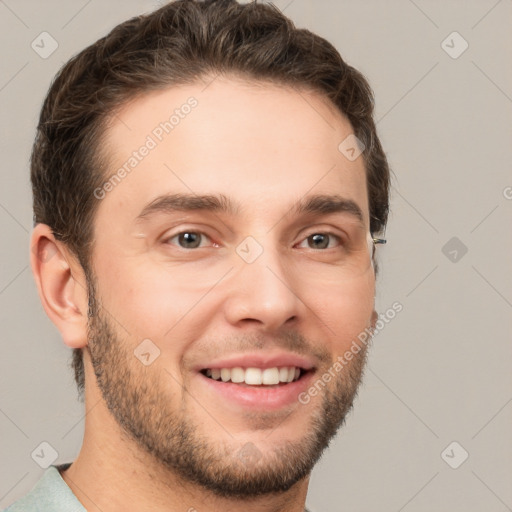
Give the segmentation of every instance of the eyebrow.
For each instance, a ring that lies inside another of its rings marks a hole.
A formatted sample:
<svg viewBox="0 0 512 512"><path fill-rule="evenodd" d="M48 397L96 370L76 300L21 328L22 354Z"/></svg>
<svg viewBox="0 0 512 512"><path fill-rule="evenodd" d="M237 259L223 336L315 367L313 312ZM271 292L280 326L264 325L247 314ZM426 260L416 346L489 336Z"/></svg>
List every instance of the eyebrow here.
<svg viewBox="0 0 512 512"><path fill-rule="evenodd" d="M178 211L209 211L219 213L225 213L235 217L243 209L241 204L222 194L218 195L208 195L185 194L165 194L156 198L144 207L135 220L142 221L147 219L158 213L172 213ZM364 225L364 218L362 210L356 202L338 195L314 195L302 198L293 206L287 215L324 215L332 213L347 213L354 217L360 224Z"/></svg>
<svg viewBox="0 0 512 512"><path fill-rule="evenodd" d="M207 211L227 213L234 216L238 214L240 210L240 206L223 194L217 195L174 194L166 194L156 198L145 206L136 218L136 221L144 220L158 213L172 213L176 211Z"/></svg>
<svg viewBox="0 0 512 512"><path fill-rule="evenodd" d="M356 202L338 195L316 195L303 198L292 208L292 214L299 215L304 214L323 215L333 213L347 213L356 218L356 219L360 224L364 225L364 218L362 210Z"/></svg>

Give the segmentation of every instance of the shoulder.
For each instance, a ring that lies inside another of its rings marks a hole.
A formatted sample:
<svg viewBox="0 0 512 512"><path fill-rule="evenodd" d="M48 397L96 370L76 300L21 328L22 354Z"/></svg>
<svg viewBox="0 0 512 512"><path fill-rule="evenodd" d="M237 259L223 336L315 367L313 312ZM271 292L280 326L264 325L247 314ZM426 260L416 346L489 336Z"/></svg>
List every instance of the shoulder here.
<svg viewBox="0 0 512 512"><path fill-rule="evenodd" d="M86 512L84 507L80 503L60 475L59 469L64 469L71 464L65 464L60 466L50 466L36 484L27 494L5 509L3 512L44 512L48 511L55 512Z"/></svg>

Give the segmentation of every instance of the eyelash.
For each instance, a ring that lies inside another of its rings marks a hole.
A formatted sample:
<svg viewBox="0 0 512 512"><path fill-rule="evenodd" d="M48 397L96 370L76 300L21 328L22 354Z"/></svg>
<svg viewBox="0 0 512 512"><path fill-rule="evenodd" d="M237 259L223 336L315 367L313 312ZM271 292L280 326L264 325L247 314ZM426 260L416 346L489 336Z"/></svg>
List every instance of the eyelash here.
<svg viewBox="0 0 512 512"><path fill-rule="evenodd" d="M341 236L336 234L329 231L316 231L312 232L302 239L300 243L307 241L312 236L321 234L322 235L326 235L338 241L338 246L343 246L343 240ZM184 230L164 239L164 243L172 245L170 241L182 235L187 234L197 234L210 239L210 237L204 233L199 231L188 230ZM188 248L180 247L178 244L177 247L186 251L203 248L201 246L194 248ZM325 251L333 247L328 247L324 249L320 249L308 248L315 251ZM218 247L218 244L214 244L215 247Z"/></svg>

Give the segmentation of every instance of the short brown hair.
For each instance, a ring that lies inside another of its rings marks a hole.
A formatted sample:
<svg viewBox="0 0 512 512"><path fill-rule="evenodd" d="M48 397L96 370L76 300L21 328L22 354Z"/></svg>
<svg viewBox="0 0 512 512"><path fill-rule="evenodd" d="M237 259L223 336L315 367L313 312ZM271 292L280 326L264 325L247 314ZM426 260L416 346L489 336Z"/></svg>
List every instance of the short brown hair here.
<svg viewBox="0 0 512 512"><path fill-rule="evenodd" d="M389 171L387 161L376 132L373 116L373 94L365 77L345 62L330 42L304 29L299 29L272 4L238 4L236 0L175 0L149 14L132 18L115 27L110 33L82 51L65 64L52 83L42 108L31 158L31 175L35 223L45 223L51 228L56 238L66 243L79 260L88 277L93 235L93 218L98 202L93 192L105 180L107 160L102 150L101 140L110 116L129 100L144 93L177 85L192 84L203 78L220 74L234 74L249 79L316 91L327 97L349 120L356 136L366 146L363 155L366 166L371 233L379 233L385 228L389 207ZM80 392L84 389L84 375L81 349L75 349L73 360L76 381Z"/></svg>

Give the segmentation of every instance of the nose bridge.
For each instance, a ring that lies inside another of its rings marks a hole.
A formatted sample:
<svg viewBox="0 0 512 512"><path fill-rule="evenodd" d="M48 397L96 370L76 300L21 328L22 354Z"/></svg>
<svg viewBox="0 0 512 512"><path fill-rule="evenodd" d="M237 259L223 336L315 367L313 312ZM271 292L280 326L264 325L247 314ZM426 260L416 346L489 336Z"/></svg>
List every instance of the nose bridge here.
<svg viewBox="0 0 512 512"><path fill-rule="evenodd" d="M251 320L260 322L270 329L278 328L286 322L301 315L302 304L294 289L294 276L286 266L282 256L277 248L272 245L271 237L267 237L265 245L258 243L259 249L254 240L247 240L241 243L237 250L240 260L236 266L237 270L234 276L227 307L227 317L232 324L245 320ZM251 258L245 256L252 252Z"/></svg>

